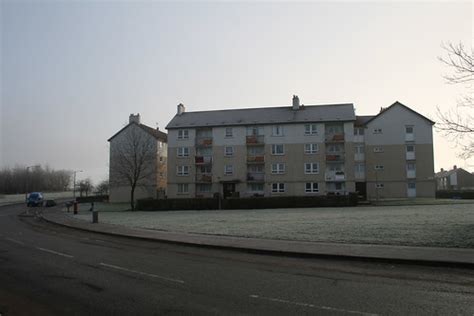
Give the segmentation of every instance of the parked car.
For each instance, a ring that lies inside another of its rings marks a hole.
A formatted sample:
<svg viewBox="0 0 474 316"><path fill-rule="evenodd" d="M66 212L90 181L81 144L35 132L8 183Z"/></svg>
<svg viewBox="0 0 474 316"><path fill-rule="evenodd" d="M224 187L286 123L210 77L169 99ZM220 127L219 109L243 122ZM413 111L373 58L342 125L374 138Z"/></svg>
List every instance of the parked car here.
<svg viewBox="0 0 474 316"><path fill-rule="evenodd" d="M38 206L42 206L44 201L43 194L40 192L33 192L28 195L27 200L26 202L28 207Z"/></svg>

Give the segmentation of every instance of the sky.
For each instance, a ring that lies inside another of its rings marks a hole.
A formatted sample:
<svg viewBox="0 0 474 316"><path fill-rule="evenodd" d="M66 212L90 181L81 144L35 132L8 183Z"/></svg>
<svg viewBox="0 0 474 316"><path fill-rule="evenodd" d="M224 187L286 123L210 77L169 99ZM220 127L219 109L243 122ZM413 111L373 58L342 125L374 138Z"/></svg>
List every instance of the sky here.
<svg viewBox="0 0 474 316"><path fill-rule="evenodd" d="M444 54L442 43L462 43L471 48L473 37L473 2L394 2L382 1L360 2L185 2L121 1L18 1L0 0L1 40L0 167L22 165L46 164L57 169L82 170L77 179L89 177L96 182L108 177L108 138L128 123L129 113L141 113L142 123L163 129L175 114L177 104L184 103L188 111L275 106L290 106L292 94L297 94L303 104L353 103L358 115L377 114L380 109L399 101L435 121L437 107L444 111L454 108L458 100L468 87L448 85L442 77L450 70L437 59ZM456 165L474 172L474 160L463 160L457 157L459 147L435 131L434 140L436 170Z"/></svg>

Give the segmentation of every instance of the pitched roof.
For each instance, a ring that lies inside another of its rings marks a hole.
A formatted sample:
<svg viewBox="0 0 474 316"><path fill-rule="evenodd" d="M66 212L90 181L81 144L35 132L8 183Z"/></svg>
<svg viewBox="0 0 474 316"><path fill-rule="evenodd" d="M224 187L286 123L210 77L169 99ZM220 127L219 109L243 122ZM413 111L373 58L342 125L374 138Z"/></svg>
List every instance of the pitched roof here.
<svg viewBox="0 0 474 316"><path fill-rule="evenodd" d="M387 112L391 109L396 106L401 106L406 109L422 118L423 119L427 120L432 126L433 124L434 126L435 122L431 120L419 113L415 111L407 106L403 104L398 101L386 108L382 108L380 112L364 123L367 124L376 119L382 115Z"/></svg>
<svg viewBox="0 0 474 316"><path fill-rule="evenodd" d="M207 111L185 112L180 115L175 115L166 127L166 129L173 129L187 127L205 127L260 124L275 124L313 122L356 121L354 109L352 102L347 104L321 105L303 105L297 110L293 110L291 106L277 107L268 107L222 110Z"/></svg>
<svg viewBox="0 0 474 316"><path fill-rule="evenodd" d="M123 131L133 124L139 127L146 132L158 140L162 141L163 142L167 142L167 134L156 129L155 129L143 124L138 124L134 122L131 122L125 126L116 133L111 137L108 140L109 142Z"/></svg>
<svg viewBox="0 0 474 316"><path fill-rule="evenodd" d="M354 123L355 126L362 126L364 125L375 116L373 115L367 115L363 116L356 116L356 121Z"/></svg>

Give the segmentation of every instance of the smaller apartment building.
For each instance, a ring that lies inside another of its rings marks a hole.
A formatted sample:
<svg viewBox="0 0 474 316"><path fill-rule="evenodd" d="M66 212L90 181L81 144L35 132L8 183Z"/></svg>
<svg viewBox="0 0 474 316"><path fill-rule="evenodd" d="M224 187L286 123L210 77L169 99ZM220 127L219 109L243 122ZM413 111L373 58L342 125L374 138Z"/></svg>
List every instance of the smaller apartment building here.
<svg viewBox="0 0 474 316"><path fill-rule="evenodd" d="M178 113L168 125L168 198L210 197L218 193L225 197L274 196L300 196L330 194L341 195L356 191L371 198L418 196L434 196L433 169L429 170L433 163L432 141L427 141L431 136L431 123L415 112L398 103L383 112L391 115L391 127L386 125L385 115L356 117L352 104L310 106L300 105L298 97L294 96L292 106L218 111L186 112L182 104L178 105ZM417 129L416 138L412 132L413 140L406 140L405 128L410 126ZM409 145L416 146L417 158L406 154ZM416 173L407 171L414 162ZM382 129L380 133L370 133L370 129ZM414 180L415 192L408 189ZM426 165L418 164L418 160L427 160Z"/></svg>

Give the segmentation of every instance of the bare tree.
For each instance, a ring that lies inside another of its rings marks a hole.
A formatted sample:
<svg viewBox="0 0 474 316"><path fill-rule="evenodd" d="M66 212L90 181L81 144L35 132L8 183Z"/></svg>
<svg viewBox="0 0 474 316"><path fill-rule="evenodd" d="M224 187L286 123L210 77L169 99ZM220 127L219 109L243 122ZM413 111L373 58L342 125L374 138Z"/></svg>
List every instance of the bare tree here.
<svg viewBox="0 0 474 316"><path fill-rule="evenodd" d="M96 187L96 194L101 195L107 195L109 191L109 181L107 180L102 180Z"/></svg>
<svg viewBox="0 0 474 316"><path fill-rule="evenodd" d="M466 159L474 156L474 101L472 84L474 83L474 53L473 49L466 49L462 43L455 45L451 43L443 46L447 56L439 58L441 62L449 66L451 73L444 76L447 82L451 84L465 84L468 90L467 94L461 97L455 109L443 113L439 108L437 109L438 115L440 121L436 128L444 133L443 134L461 146L461 150L460 157Z"/></svg>
<svg viewBox="0 0 474 316"><path fill-rule="evenodd" d="M87 197L90 191L91 192L93 188L93 186L92 182L89 178L82 180L81 180L78 185L81 198L83 195L84 192Z"/></svg>
<svg viewBox="0 0 474 316"><path fill-rule="evenodd" d="M124 136L115 143L111 144L111 154L110 163L111 181L110 186L119 186L124 184L130 187L130 202L131 210L135 211L135 191L137 187L142 186L150 185L150 179L156 172L156 161L157 153L152 139L143 131L138 126L132 125Z"/></svg>

